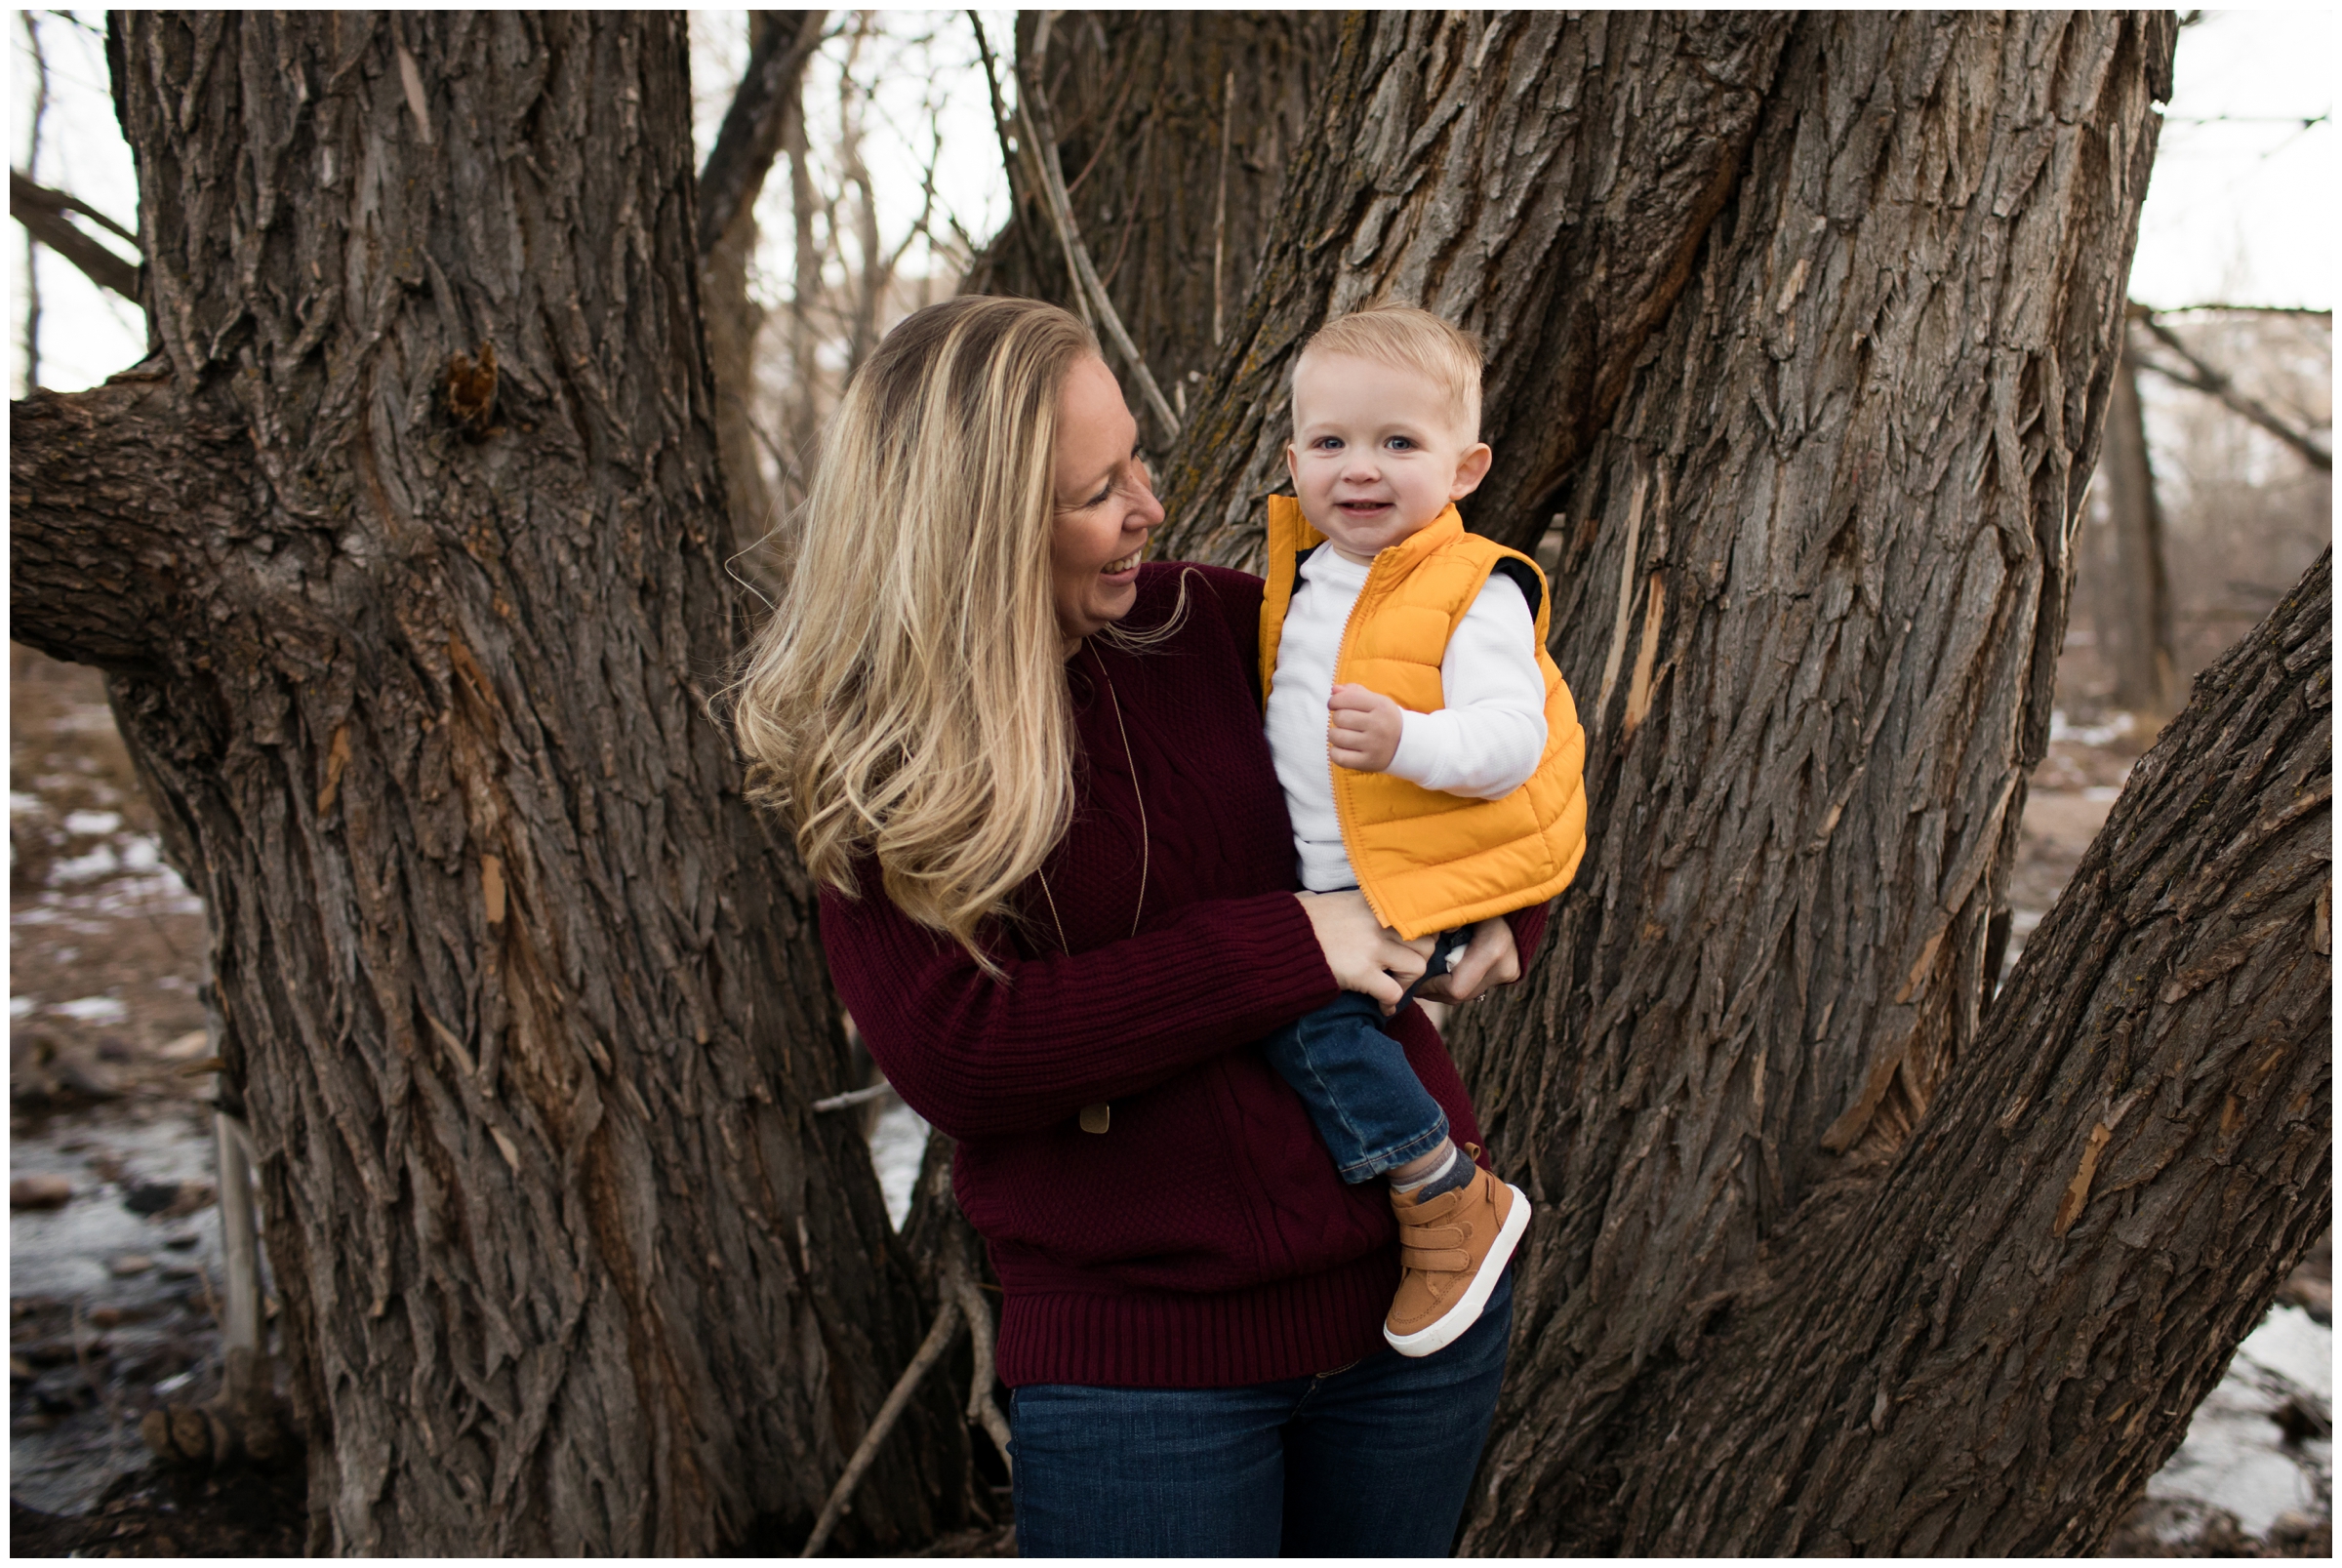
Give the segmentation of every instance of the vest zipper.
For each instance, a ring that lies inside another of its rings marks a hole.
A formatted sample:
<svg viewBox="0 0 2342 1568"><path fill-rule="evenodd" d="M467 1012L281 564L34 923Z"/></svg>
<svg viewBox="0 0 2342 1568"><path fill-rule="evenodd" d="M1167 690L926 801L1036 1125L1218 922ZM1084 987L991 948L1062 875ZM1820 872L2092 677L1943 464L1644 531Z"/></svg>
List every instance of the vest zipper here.
<svg viewBox="0 0 2342 1568"><path fill-rule="evenodd" d="M1332 683L1337 686L1346 683L1348 650L1352 632L1377 586L1377 573L1384 552L1379 552L1347 620L1337 649ZM1342 774L1351 770L1342 770L1328 758L1339 824L1347 856L1357 838L1350 788ZM1354 856L1351 864L1360 891L1377 920L1387 928L1392 924L1374 890L1367 885L1365 872Z"/></svg>

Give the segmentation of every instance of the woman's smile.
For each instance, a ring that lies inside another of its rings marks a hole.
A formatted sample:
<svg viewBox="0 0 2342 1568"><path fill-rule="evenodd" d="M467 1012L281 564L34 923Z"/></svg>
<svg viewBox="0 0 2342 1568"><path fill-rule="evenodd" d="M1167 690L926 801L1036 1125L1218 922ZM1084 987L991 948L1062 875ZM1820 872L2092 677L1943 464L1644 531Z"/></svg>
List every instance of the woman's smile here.
<svg viewBox="0 0 2342 1568"><path fill-rule="evenodd" d="M1152 531L1164 517L1137 454L1137 430L1113 376L1101 359L1085 358L1072 368L1061 388L1054 473L1055 507L1052 527L1051 565L1055 609L1069 656L1080 640L1122 619L1135 606L1140 565Z"/></svg>

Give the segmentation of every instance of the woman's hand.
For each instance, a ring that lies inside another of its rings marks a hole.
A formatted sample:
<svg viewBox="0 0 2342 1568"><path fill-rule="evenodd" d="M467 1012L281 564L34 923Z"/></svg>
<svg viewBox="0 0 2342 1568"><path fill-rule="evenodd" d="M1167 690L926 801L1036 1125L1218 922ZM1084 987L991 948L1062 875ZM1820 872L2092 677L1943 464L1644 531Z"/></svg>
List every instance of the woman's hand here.
<svg viewBox="0 0 2342 1568"><path fill-rule="evenodd" d="M1452 1004L1471 1000L1490 988L1518 981L1521 973L1515 942L1509 921L1500 917L1479 922L1474 929L1470 942L1446 974L1425 983L1416 997Z"/></svg>
<svg viewBox="0 0 2342 1568"><path fill-rule="evenodd" d="M1425 971L1434 940L1427 937L1408 944L1382 926L1359 892L1295 895L1309 917L1326 962L1341 986L1375 998L1386 1015L1393 1013L1406 989Z"/></svg>

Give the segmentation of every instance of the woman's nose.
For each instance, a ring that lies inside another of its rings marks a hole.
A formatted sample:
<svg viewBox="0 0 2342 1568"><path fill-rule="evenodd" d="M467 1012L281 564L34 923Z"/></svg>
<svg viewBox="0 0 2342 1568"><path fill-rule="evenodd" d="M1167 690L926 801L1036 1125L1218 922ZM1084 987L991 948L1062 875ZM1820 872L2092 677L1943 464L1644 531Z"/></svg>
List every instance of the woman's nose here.
<svg viewBox="0 0 2342 1568"><path fill-rule="evenodd" d="M1132 498L1134 514L1148 527L1157 526L1164 520L1165 512L1159 500L1152 491L1150 475L1143 469L1137 474L1137 484Z"/></svg>

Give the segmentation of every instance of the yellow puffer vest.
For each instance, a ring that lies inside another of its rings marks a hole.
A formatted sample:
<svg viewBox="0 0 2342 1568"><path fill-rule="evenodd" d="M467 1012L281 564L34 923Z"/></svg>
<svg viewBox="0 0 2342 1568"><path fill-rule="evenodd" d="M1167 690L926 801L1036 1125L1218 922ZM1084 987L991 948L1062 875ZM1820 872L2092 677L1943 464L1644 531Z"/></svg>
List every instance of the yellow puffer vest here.
<svg viewBox="0 0 2342 1568"><path fill-rule="evenodd" d="M1540 904L1568 886L1584 851L1586 808L1582 780L1585 741L1569 692L1546 650L1550 603L1542 575L1527 557L1465 530L1452 504L1427 528L1377 555L1347 625L1334 669L1334 683L1359 683L1417 712L1442 707L1441 662L1447 642L1491 572L1502 568L1521 585L1535 615L1537 661L1545 680L1548 741L1536 772L1523 785L1499 800L1484 801L1428 789L1393 776L1331 766L1334 799L1346 848L1369 906L1384 923L1409 940ZM1291 497L1269 499L1269 566L1260 635L1261 686L1266 703L1303 550L1323 542Z"/></svg>

